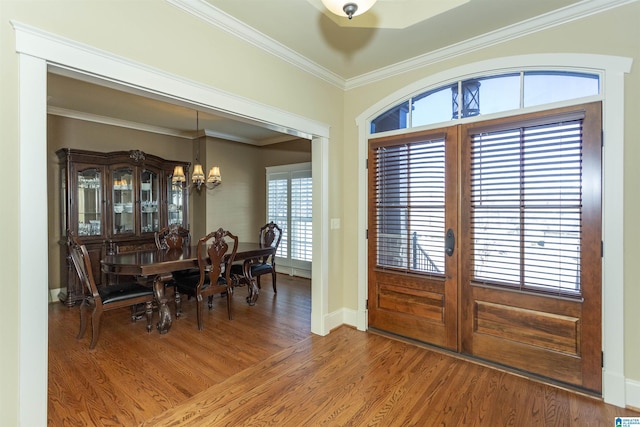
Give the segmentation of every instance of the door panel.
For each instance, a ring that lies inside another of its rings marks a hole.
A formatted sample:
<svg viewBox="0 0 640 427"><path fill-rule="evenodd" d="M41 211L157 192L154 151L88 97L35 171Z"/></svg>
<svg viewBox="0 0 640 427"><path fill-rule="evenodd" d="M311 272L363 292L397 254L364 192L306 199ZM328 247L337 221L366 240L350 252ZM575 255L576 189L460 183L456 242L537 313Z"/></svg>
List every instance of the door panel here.
<svg viewBox="0 0 640 427"><path fill-rule="evenodd" d="M455 246L451 257L445 254L445 232L450 228L455 236L457 224L457 128L453 127L434 131L417 133L407 136L378 139L370 143L369 190L370 203L369 216L369 326L451 349L457 348L457 259ZM411 164L415 172L412 176L402 175L399 171Z"/></svg>
<svg viewBox="0 0 640 427"><path fill-rule="evenodd" d="M506 119L495 120L461 127L463 179L460 251L463 255L460 278L460 352L595 391L601 392L601 219L600 192L601 160L600 103L579 106ZM473 144L480 144L479 138L491 139L497 129L511 131L511 125L521 130L507 142L485 144L490 147L472 153ZM506 152L513 145L521 147L519 158L510 164ZM499 160L478 160L471 157L480 155ZM497 206L489 218L486 213L487 206ZM499 162L506 166L496 173L495 164ZM573 212L573 203L577 206L578 217ZM575 142L580 149L570 148ZM495 245L486 244L493 239Z"/></svg>

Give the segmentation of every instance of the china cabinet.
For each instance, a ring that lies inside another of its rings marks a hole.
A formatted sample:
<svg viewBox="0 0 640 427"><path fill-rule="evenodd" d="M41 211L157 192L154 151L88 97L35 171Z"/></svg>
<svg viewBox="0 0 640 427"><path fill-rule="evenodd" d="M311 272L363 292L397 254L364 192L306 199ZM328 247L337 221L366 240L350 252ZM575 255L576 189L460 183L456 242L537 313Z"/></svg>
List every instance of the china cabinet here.
<svg viewBox="0 0 640 427"><path fill-rule="evenodd" d="M57 151L60 167L61 193L61 240L59 245L61 252L61 292L58 299L70 306L81 300L84 291L74 274L68 259L66 243L67 230L73 231L87 247L94 270L93 274L98 286L107 285L110 280L100 270L100 261L104 255L134 250L155 248L154 233L169 224L177 223L188 229L187 191L183 186L173 184L171 178L175 166L182 166L187 174L191 163L167 160L138 150L104 153L64 148Z"/></svg>

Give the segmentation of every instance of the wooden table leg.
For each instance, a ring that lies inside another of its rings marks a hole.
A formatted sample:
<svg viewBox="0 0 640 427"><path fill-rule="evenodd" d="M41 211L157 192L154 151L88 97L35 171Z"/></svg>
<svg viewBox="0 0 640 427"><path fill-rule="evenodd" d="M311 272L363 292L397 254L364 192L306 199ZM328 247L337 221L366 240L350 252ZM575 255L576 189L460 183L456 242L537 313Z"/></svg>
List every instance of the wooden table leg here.
<svg viewBox="0 0 640 427"><path fill-rule="evenodd" d="M164 334L168 332L172 323L172 319L170 311L167 304L167 299L165 295L165 283L171 279L173 275L169 274L159 275L154 279L153 285L155 297L158 305L159 320L157 324L157 327L160 334Z"/></svg>
<svg viewBox="0 0 640 427"><path fill-rule="evenodd" d="M259 289L254 278L251 273L251 265L258 261L255 259L246 259L243 264L243 273L245 278L247 282L248 291L248 295L246 299L247 303L251 306L255 305L258 298Z"/></svg>

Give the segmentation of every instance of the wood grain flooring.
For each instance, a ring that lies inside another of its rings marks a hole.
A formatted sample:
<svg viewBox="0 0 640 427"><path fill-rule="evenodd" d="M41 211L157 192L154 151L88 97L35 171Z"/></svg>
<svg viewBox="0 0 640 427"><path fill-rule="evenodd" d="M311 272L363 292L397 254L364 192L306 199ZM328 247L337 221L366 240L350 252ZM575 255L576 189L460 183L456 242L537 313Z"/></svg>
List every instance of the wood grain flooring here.
<svg viewBox="0 0 640 427"><path fill-rule="evenodd" d="M278 275L278 295L272 292L270 283L265 279L258 304L249 308L245 302L246 288L237 288L234 298L235 315L232 321L227 320L224 298L216 298L214 310L205 312L204 331L197 330L194 300L184 302L185 317L175 320L169 334L146 333L144 321L130 323L127 310L110 312L105 315L102 333L95 350L88 350L89 338L77 341L78 313L59 304L50 304L49 345L49 394L48 417L50 426L359 426L613 426L615 416L640 416L637 412L604 404L601 400L547 385L407 342L342 326L324 337L310 334L310 282L305 280Z"/></svg>

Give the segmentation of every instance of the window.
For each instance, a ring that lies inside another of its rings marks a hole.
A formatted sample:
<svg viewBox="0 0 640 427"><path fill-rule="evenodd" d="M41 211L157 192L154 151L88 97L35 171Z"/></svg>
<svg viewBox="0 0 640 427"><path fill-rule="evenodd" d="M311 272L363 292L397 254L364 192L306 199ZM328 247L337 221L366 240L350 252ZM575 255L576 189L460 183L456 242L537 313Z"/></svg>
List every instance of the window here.
<svg viewBox="0 0 640 427"><path fill-rule="evenodd" d="M372 120L370 130L372 134L445 122L473 116L510 111L528 107L596 95L600 92L599 75L575 72L552 71L525 71L461 80L417 95L391 108Z"/></svg>
<svg viewBox="0 0 640 427"><path fill-rule="evenodd" d="M578 295L580 291L582 183L582 119L578 117L555 120L551 123L484 132L471 136L471 215L473 280L477 282L538 291Z"/></svg>
<svg viewBox="0 0 640 427"><path fill-rule="evenodd" d="M440 138L399 145L378 147L375 151L375 179L377 239L377 265L381 268L390 268L408 271L434 273L444 273L444 254L443 250L445 230L445 139Z"/></svg>
<svg viewBox="0 0 640 427"><path fill-rule="evenodd" d="M279 271L285 272L282 268L288 269L289 273L306 277L310 277L312 256L312 180L310 163L297 164L272 167L268 167L266 172L267 190L267 222L272 221L278 224L283 230L283 236L277 252Z"/></svg>

